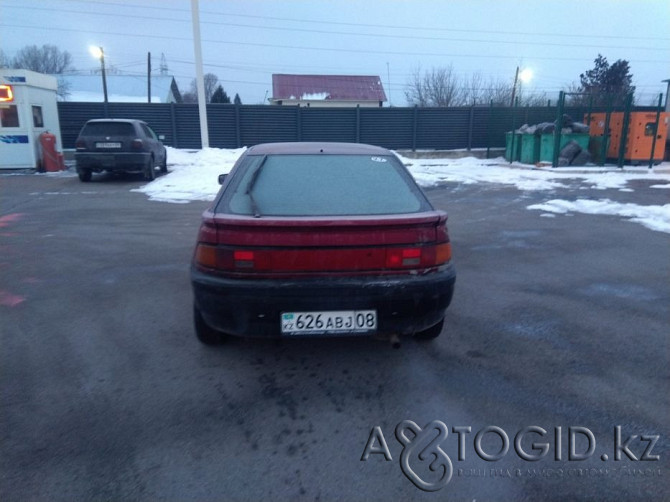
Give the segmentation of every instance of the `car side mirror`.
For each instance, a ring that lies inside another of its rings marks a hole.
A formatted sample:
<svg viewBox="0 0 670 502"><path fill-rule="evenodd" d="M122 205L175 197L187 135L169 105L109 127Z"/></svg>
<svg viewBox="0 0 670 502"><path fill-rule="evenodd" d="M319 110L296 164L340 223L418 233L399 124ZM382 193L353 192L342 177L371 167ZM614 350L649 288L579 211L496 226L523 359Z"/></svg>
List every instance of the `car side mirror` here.
<svg viewBox="0 0 670 502"><path fill-rule="evenodd" d="M223 185L224 182L227 177L227 174L220 174L218 177L218 181L219 185Z"/></svg>
<svg viewBox="0 0 670 502"><path fill-rule="evenodd" d="M161 134L162 135L158 135L158 139L161 141L164 141L165 139L165 135Z"/></svg>

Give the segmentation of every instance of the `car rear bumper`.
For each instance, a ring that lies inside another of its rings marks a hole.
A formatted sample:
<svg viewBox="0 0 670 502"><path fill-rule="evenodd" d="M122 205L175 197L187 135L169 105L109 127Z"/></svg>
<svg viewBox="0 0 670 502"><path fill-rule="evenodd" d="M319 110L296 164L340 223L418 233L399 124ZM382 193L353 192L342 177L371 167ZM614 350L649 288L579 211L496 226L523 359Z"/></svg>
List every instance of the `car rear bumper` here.
<svg viewBox="0 0 670 502"><path fill-rule="evenodd" d="M311 279L269 280L265 279L251 280L229 279L205 274L192 266L191 273L195 304L208 325L227 334L254 337L282 337L280 325L282 312L299 312L361 310L377 310L377 332L385 334L411 334L430 328L441 320L452 299L455 281L455 270L453 265L446 265L436 272L424 275L385 276L348 278L330 277Z"/></svg>
<svg viewBox="0 0 670 502"><path fill-rule="evenodd" d="M130 153L120 152L84 152L75 154L76 165L77 171L86 170L100 171L104 170L113 171L140 171L145 167L151 153L145 152L134 152Z"/></svg>

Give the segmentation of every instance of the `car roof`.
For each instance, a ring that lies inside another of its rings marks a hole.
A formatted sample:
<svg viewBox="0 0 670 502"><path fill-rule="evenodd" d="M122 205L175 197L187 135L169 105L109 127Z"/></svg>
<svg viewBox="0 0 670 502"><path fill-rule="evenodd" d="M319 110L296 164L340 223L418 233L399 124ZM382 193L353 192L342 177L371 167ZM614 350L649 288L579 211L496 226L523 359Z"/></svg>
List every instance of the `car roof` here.
<svg viewBox="0 0 670 502"><path fill-rule="evenodd" d="M284 155L291 154L295 155L308 154L360 155L391 155L390 151L384 148L367 144L353 143L319 142L286 142L282 143L268 143L256 145L247 150L247 155Z"/></svg>
<svg viewBox="0 0 670 502"><path fill-rule="evenodd" d="M88 120L87 123L107 123L111 122L128 123L145 123L144 121L136 119L126 119L110 118L108 119L96 119Z"/></svg>

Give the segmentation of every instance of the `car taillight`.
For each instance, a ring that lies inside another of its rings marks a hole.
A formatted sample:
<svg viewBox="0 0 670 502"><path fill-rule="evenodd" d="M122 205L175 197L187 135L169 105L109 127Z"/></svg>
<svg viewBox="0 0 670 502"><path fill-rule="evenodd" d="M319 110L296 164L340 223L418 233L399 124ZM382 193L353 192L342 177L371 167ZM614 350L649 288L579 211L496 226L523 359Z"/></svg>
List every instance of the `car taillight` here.
<svg viewBox="0 0 670 502"><path fill-rule="evenodd" d="M250 269L254 268L254 251L245 251L237 250L233 252L233 256L234 268L238 269L242 268L246 269Z"/></svg>
<svg viewBox="0 0 670 502"><path fill-rule="evenodd" d="M435 265L441 265L450 261L452 257L452 253L451 246L450 242L445 242L447 243L440 244L435 247L436 252L435 261Z"/></svg>
<svg viewBox="0 0 670 502"><path fill-rule="evenodd" d="M138 138L136 139L134 139L131 144L131 148L135 150L142 150L143 148L143 140Z"/></svg>
<svg viewBox="0 0 670 502"><path fill-rule="evenodd" d="M394 248L387 250L386 256L386 266L389 268L399 268L415 266L419 265L421 262L421 248Z"/></svg>
<svg viewBox="0 0 670 502"><path fill-rule="evenodd" d="M81 139L77 139L75 146L77 150L85 150L86 148L86 144L85 140Z"/></svg>
<svg viewBox="0 0 670 502"><path fill-rule="evenodd" d="M393 269L427 268L441 265L447 262L451 259L451 244L449 242L441 244L417 247L403 248L389 248L386 252L386 267Z"/></svg>
<svg viewBox="0 0 670 502"><path fill-rule="evenodd" d="M200 243L197 246L195 254L195 262L200 266L207 268L214 269L218 268L217 257L217 247L215 246Z"/></svg>
<svg viewBox="0 0 670 502"><path fill-rule="evenodd" d="M214 245L210 228L205 224L201 229L201 241L196 248L195 261L198 266L225 272L243 272L283 273L298 272L377 272L385 270L406 270L429 269L445 264L451 259L451 246L448 242L439 244L410 247L321 249L260 249L256 250L240 249Z"/></svg>

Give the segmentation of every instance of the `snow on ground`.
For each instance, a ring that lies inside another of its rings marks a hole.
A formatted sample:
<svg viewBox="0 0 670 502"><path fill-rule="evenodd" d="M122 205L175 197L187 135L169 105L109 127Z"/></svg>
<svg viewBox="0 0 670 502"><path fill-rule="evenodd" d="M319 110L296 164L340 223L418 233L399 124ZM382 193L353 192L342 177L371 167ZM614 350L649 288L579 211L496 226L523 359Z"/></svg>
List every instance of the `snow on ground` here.
<svg viewBox="0 0 670 502"><path fill-rule="evenodd" d="M652 188L670 188L670 165L666 163L650 171L645 168L622 171L597 168L561 168L561 172L550 169L534 169L530 166L516 163L510 164L503 159L478 159L470 157L458 159L411 159L399 156L421 186L428 187L447 182L464 184L489 183L512 185L523 191L548 191L557 189L592 190L618 189L625 192L634 191L626 185L629 181L642 179L658 181ZM192 200L213 200L219 189L218 175L228 173L245 149L223 149L209 148L195 151L181 150L168 147L169 173L134 191L145 193L151 200L175 203L186 203ZM544 216L574 212L617 215L642 224L651 229L670 233L670 204L644 206L633 204L622 204L606 199L598 201L586 200L575 197L574 201L554 199L542 204L530 205L528 209L545 211Z"/></svg>
<svg viewBox="0 0 670 502"><path fill-rule="evenodd" d="M628 203L618 203L608 199L596 200L579 199L574 201L555 199L542 204L527 205L527 209L545 211L550 213L563 214L571 212L578 212L587 214L614 215L630 218L630 221L639 223L652 230L670 233L670 203L662 206L656 205L645 206Z"/></svg>
<svg viewBox="0 0 670 502"><path fill-rule="evenodd" d="M187 203L192 200L202 200L209 201L213 200L219 189L218 176L230 172L235 162L246 148L232 150L211 148L196 151L180 150L166 146L168 153L169 174L158 178L149 184L134 190L148 195L150 200L177 203Z"/></svg>

